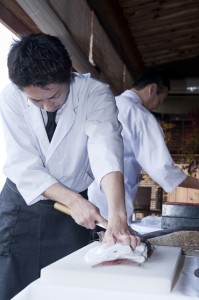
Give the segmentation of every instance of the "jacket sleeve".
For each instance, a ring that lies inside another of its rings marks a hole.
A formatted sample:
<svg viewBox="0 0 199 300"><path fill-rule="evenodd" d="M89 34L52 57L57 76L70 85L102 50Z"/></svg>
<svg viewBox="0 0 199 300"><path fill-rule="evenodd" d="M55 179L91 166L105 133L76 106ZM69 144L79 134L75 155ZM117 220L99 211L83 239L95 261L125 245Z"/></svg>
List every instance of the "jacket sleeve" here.
<svg viewBox="0 0 199 300"><path fill-rule="evenodd" d="M15 183L19 191L27 204L32 204L44 198L41 195L45 189L56 182L58 181L51 176L45 166L44 160L43 160L39 150L37 147L30 129L27 124L24 118L22 99L22 92L20 91L11 84L0 94L0 110L2 123L4 131L7 156L6 163L4 167L4 172L7 177Z"/></svg>
<svg viewBox="0 0 199 300"><path fill-rule="evenodd" d="M174 162L169 152L165 142L163 133L161 128L156 120L152 114L150 114L144 118L140 118L136 123L135 121L132 129L132 133L135 137L134 148L135 156L140 165L152 179L160 185L166 192L170 192L180 184L186 177L186 175L179 167L175 166Z"/></svg>
<svg viewBox="0 0 199 300"><path fill-rule="evenodd" d="M111 172L118 171L123 173L123 143L121 135L121 125L118 120L118 112L116 104L115 99L110 89L106 84L98 83L93 85L93 86L89 93L88 100L89 109L88 110L86 126L86 133L88 137L88 150L90 163L92 171L96 180L99 185L102 178L107 174Z"/></svg>

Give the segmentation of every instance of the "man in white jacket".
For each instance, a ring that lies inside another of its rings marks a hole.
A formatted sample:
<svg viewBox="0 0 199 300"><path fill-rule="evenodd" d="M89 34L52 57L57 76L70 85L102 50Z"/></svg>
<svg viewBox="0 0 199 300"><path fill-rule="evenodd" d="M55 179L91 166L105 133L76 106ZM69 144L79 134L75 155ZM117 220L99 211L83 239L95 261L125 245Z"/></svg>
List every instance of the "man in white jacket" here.
<svg viewBox="0 0 199 300"><path fill-rule="evenodd" d="M40 277L40 269L68 254L88 244L90 240L90 231L95 228L95 222L102 223L107 229L102 242L112 244L119 242L130 245L134 248L141 240L132 234L128 226L125 208L123 171L123 146L121 134L121 126L118 121L115 100L108 86L87 76L71 72L72 64L67 51L64 46L58 38L44 34L33 34L13 43L8 56L8 64L9 76L12 83L5 88L0 97L0 110L5 136L7 159L4 169L7 179L0 196L0 300L9 300L17 293L32 281ZM109 213L108 223L100 214L98 208L87 200L86 190L94 178L106 195L109 206ZM58 202L70 208L71 216L66 215L54 209L54 202ZM49 127L49 119L52 123Z"/></svg>
<svg viewBox="0 0 199 300"><path fill-rule="evenodd" d="M175 166L164 140L164 136L162 130L157 121L151 112L156 109L164 101L167 96L170 86L169 80L165 74L156 70L147 70L135 81L131 90L127 90L115 99L119 112L118 118L121 123L123 128L122 133L124 145L124 165L125 187L125 198L129 225L132 221L133 207L133 203L138 187L140 173L142 169L168 193L179 186L199 189L199 180L195 178L188 176L179 168ZM88 189L89 200L99 207L101 213L106 219L108 216L107 203L103 192L97 186L95 181Z"/></svg>

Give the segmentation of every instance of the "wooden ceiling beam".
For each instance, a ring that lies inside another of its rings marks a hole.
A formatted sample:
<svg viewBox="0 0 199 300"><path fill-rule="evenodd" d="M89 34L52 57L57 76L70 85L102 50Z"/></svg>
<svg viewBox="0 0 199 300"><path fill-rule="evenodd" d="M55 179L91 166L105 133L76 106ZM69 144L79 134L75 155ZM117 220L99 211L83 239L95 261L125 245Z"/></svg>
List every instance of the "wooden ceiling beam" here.
<svg viewBox="0 0 199 300"><path fill-rule="evenodd" d="M87 0L90 7L95 13L111 42L119 55L131 74L133 78L138 75L143 71L144 67L140 54L137 48L136 44L130 31L127 23L116 0L102 0L98 1L94 0Z"/></svg>
<svg viewBox="0 0 199 300"><path fill-rule="evenodd" d="M32 1L28 0L16 0L16 1L43 33L50 34L58 37L66 47L70 54L74 69L81 73L90 73L95 78L99 78L99 73L94 67L88 60L86 56L80 47L75 41L68 31L65 26L59 18L54 12L49 5L47 0L36 0Z"/></svg>
<svg viewBox="0 0 199 300"><path fill-rule="evenodd" d="M19 5L16 1L10 0L0 0L0 19L5 26L6 26L17 35L23 34L27 34L36 33L40 32L39 28L36 25L32 20L24 11Z"/></svg>

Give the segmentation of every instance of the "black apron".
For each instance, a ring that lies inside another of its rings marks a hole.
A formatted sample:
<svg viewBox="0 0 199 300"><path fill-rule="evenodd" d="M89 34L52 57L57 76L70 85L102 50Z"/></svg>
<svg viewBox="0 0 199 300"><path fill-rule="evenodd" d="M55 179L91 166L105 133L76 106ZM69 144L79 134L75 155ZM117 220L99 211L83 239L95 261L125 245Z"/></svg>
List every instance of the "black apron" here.
<svg viewBox="0 0 199 300"><path fill-rule="evenodd" d="M83 227L76 224L72 217L65 214L54 209L54 201L50 200L42 200L32 205L28 206L18 191L14 183L7 179L0 196L0 300L9 300L18 293L30 283L40 277L40 270L44 267L90 243L91 231Z"/></svg>

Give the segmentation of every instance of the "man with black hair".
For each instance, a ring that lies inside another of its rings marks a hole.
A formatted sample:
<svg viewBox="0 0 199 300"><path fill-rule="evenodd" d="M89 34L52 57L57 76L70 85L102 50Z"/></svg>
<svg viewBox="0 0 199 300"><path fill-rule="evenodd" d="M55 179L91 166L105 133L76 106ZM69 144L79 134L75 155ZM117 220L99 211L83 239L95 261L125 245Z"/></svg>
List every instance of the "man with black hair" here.
<svg viewBox="0 0 199 300"><path fill-rule="evenodd" d="M12 44L8 57L8 69L11 82L2 92L0 98L0 111L6 139L7 159L4 169L7 179L0 196L0 300L9 300L32 281L40 277L40 269L53 262L88 244L90 240L90 231L95 228L96 221L103 224L107 229L102 243L114 244L118 242L130 245L134 248L140 243L140 239L132 234L127 224L127 218L125 208L123 172L123 146L121 134L121 126L118 121L115 100L108 86L90 78L90 76L71 72L72 64L68 53L61 41L56 37L44 34L35 34L26 36ZM94 178L106 195L109 206L109 215L108 222L101 216L97 207L86 199L86 190ZM66 215L54 209L54 202L58 202L70 208L71 216Z"/></svg>
<svg viewBox="0 0 199 300"><path fill-rule="evenodd" d="M150 111L157 109L160 104L164 101L170 88L170 81L167 75L161 71L153 69L149 69L142 74L135 81L131 89L126 91L116 98L117 106L119 110L118 118L123 127L122 133L124 145L124 166L125 188L125 197L128 220L129 225L132 221L133 207L133 202L138 188L140 173L142 169L168 193L177 187L193 188L199 189L199 180L195 178L186 175L179 167L175 166L174 162L165 143L164 136L161 128L154 116ZM99 208L102 216L108 217L107 202L103 193L98 187L94 181L88 189L89 200Z"/></svg>

